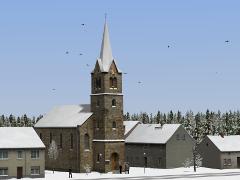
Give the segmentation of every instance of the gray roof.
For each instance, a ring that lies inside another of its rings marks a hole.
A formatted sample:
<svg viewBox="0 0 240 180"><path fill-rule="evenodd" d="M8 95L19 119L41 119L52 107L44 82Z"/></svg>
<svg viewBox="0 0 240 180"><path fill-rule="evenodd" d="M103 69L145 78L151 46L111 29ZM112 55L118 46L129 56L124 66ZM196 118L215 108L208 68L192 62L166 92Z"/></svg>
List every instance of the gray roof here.
<svg viewBox="0 0 240 180"><path fill-rule="evenodd" d="M57 107L54 108L41 119L37 122L35 126L36 128L55 127L77 127L78 125L81 126L86 120L90 118L90 116L94 113L90 112L90 105L88 104L84 104L86 105L65 105Z"/></svg>
<svg viewBox="0 0 240 180"><path fill-rule="evenodd" d="M130 134L126 139L125 142L128 143L137 143L156 144L166 144L167 142L173 135L176 131L181 125L179 124L164 124L162 127L158 124L139 124Z"/></svg>
<svg viewBox="0 0 240 180"><path fill-rule="evenodd" d="M212 136L208 135L207 137L210 139L221 152L237 152L239 151L240 153L240 135L235 135L220 137L222 136Z"/></svg>
<svg viewBox="0 0 240 180"><path fill-rule="evenodd" d="M45 148L45 146L35 131L32 127L1 127L0 130L0 149L13 149L28 148L26 149L35 148Z"/></svg>
<svg viewBox="0 0 240 180"><path fill-rule="evenodd" d="M140 121L124 121L125 131L124 135L126 135L138 124L140 124Z"/></svg>

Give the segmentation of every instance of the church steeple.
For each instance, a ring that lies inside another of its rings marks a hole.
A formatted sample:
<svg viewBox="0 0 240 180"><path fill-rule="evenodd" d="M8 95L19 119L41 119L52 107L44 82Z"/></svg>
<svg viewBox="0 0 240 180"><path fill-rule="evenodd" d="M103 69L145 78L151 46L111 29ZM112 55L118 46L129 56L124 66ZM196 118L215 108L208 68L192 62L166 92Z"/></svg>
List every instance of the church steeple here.
<svg viewBox="0 0 240 180"><path fill-rule="evenodd" d="M93 140L94 152L94 169L101 172L106 172L113 171L118 169L119 164L125 162L124 157L125 150L124 137L123 112L123 105L122 82L122 74L117 67L115 60L112 55L108 27L105 20L100 56L98 59L95 67L91 74L92 83L91 106L91 112L93 112L93 123L94 127L93 130L94 136Z"/></svg>
<svg viewBox="0 0 240 180"><path fill-rule="evenodd" d="M100 57L101 62L103 71L108 72L113 60L112 52L111 47L110 41L108 28L107 23L108 22L105 22L103 35L101 48Z"/></svg>

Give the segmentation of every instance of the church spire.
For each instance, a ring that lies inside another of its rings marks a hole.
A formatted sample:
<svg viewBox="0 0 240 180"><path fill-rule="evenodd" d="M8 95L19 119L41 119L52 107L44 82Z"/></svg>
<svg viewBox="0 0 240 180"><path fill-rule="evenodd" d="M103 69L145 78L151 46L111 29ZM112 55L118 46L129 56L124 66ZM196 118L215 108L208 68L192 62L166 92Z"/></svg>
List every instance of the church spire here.
<svg viewBox="0 0 240 180"><path fill-rule="evenodd" d="M110 67L113 60L112 52L110 42L109 33L107 23L105 18L105 22L103 35L101 48L100 57L101 62L103 71L104 71L108 72Z"/></svg>

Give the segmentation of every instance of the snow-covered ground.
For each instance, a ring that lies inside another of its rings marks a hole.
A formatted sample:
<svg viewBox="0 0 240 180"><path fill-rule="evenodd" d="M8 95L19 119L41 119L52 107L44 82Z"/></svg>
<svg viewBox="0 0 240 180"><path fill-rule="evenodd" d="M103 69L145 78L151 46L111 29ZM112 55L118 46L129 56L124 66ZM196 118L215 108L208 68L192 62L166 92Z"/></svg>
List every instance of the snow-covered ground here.
<svg viewBox="0 0 240 180"><path fill-rule="evenodd" d="M164 169L158 169L146 168L144 174L144 169L142 168L136 168L132 167L131 169L130 167L130 174L112 174L110 173L106 174L102 174L95 172L93 172L87 175L88 174L82 173L73 173L73 178L71 179L135 179L133 180L140 179L176 179L181 180L185 179L210 180L239 180L240 178L240 169L228 169L222 170L216 169L202 168L198 168L196 173L193 172L193 168L186 168ZM52 171L46 171L45 174L45 178L40 178L36 180L62 180L69 179L68 177L68 173L66 172L55 172L53 175ZM31 179L29 178L22 178L25 179Z"/></svg>

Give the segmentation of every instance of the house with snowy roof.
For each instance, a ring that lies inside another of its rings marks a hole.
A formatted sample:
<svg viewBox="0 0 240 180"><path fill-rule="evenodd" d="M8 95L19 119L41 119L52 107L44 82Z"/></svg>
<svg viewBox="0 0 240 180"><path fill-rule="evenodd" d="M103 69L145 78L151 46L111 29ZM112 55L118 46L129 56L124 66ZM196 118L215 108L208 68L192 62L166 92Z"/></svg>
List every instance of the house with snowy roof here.
<svg viewBox="0 0 240 180"><path fill-rule="evenodd" d="M139 167L164 168L174 168L183 166L183 162L188 158L191 158L193 153L192 151L195 141L180 124L165 124L162 126L159 124L138 124L125 139L126 147L126 161L129 162L130 166Z"/></svg>
<svg viewBox="0 0 240 180"><path fill-rule="evenodd" d="M25 177L37 178L45 176L45 146L35 131L32 127L1 127L0 130L0 179L20 178Z"/></svg>
<svg viewBox="0 0 240 180"><path fill-rule="evenodd" d="M203 140L198 146L198 151L202 157L203 159L201 164L205 167L222 169L235 168L240 168L240 135L222 136L224 135L218 136L213 136L207 135Z"/></svg>

